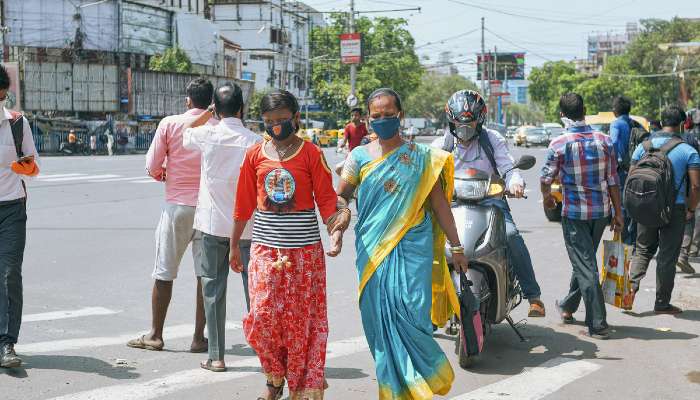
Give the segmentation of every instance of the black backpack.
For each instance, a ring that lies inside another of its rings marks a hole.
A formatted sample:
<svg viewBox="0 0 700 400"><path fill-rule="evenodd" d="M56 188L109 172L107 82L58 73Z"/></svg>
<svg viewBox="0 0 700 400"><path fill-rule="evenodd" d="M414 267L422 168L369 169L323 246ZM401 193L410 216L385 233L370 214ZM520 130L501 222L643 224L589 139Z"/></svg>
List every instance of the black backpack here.
<svg viewBox="0 0 700 400"><path fill-rule="evenodd" d="M631 164L631 159L632 155L638 146L640 144L650 137L650 133L645 130L643 126L636 121L630 118L630 132L628 150L626 157L623 158L619 166L619 170L624 171L629 171Z"/></svg>
<svg viewBox="0 0 700 400"><path fill-rule="evenodd" d="M677 191L674 180L673 167L668 155L674 148L684 142L679 138L674 136L659 149L653 147L651 140L646 140L643 144L645 154L630 170L625 186L623 205L633 220L643 225L653 227L665 226L670 222L672 210L677 196Z"/></svg>

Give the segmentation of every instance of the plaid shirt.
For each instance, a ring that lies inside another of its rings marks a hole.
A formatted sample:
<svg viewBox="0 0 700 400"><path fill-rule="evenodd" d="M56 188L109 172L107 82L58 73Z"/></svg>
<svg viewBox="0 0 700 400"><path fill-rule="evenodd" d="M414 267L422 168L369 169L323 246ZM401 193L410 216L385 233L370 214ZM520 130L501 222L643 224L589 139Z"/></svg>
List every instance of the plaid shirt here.
<svg viewBox="0 0 700 400"><path fill-rule="evenodd" d="M614 148L611 138L603 133L592 130L590 126L584 127L574 127L552 141L547 151L546 161L541 174L541 183L550 184L557 178L561 182L563 190L563 204L562 215L570 219L583 220L590 220L609 217L611 209L608 188L612 186L619 186L619 178L617 172L617 162Z"/></svg>

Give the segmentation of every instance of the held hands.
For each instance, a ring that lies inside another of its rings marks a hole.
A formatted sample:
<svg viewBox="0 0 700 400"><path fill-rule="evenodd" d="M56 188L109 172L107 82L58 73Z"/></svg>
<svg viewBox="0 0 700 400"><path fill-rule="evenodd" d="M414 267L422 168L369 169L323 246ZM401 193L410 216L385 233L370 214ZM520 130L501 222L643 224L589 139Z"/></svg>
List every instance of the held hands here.
<svg viewBox="0 0 700 400"><path fill-rule="evenodd" d="M329 250L326 254L330 257L335 257L339 255L342 249L342 238L343 232L340 230L336 230L330 235L331 242L331 246Z"/></svg>
<svg viewBox="0 0 700 400"><path fill-rule="evenodd" d="M241 259L241 252L239 246L231 244L230 249L229 261L230 267L233 272L240 273L243 271L243 267Z"/></svg>

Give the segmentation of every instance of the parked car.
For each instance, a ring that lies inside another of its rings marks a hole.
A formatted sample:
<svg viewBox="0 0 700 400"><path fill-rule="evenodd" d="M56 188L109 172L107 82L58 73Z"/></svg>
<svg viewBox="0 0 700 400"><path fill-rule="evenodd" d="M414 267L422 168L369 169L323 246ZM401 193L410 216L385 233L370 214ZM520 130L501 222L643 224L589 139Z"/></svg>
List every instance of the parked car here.
<svg viewBox="0 0 700 400"><path fill-rule="evenodd" d="M505 137L508 138L513 138L519 126L509 126L506 131Z"/></svg>
<svg viewBox="0 0 700 400"><path fill-rule="evenodd" d="M550 139L547 130L541 127L532 127L525 130L525 146L530 147L531 145L540 146L548 146Z"/></svg>
<svg viewBox="0 0 700 400"><path fill-rule="evenodd" d="M514 142L516 146L522 146L526 144L526 132L528 129L535 128L534 126L521 126L521 127L517 129L515 134L514 137Z"/></svg>
<svg viewBox="0 0 700 400"><path fill-rule="evenodd" d="M563 134L565 130L560 124L552 123L545 123L541 125L547 132L550 141L556 137L557 137Z"/></svg>

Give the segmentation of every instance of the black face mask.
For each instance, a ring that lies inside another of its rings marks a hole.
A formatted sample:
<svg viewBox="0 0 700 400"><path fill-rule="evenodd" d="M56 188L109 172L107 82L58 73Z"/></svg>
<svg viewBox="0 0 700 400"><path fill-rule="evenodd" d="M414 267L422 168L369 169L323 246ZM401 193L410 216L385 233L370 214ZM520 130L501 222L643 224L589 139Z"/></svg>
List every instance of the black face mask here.
<svg viewBox="0 0 700 400"><path fill-rule="evenodd" d="M283 141L288 138L298 130L294 125L292 118L281 123L274 125L265 125L266 132L276 141Z"/></svg>

